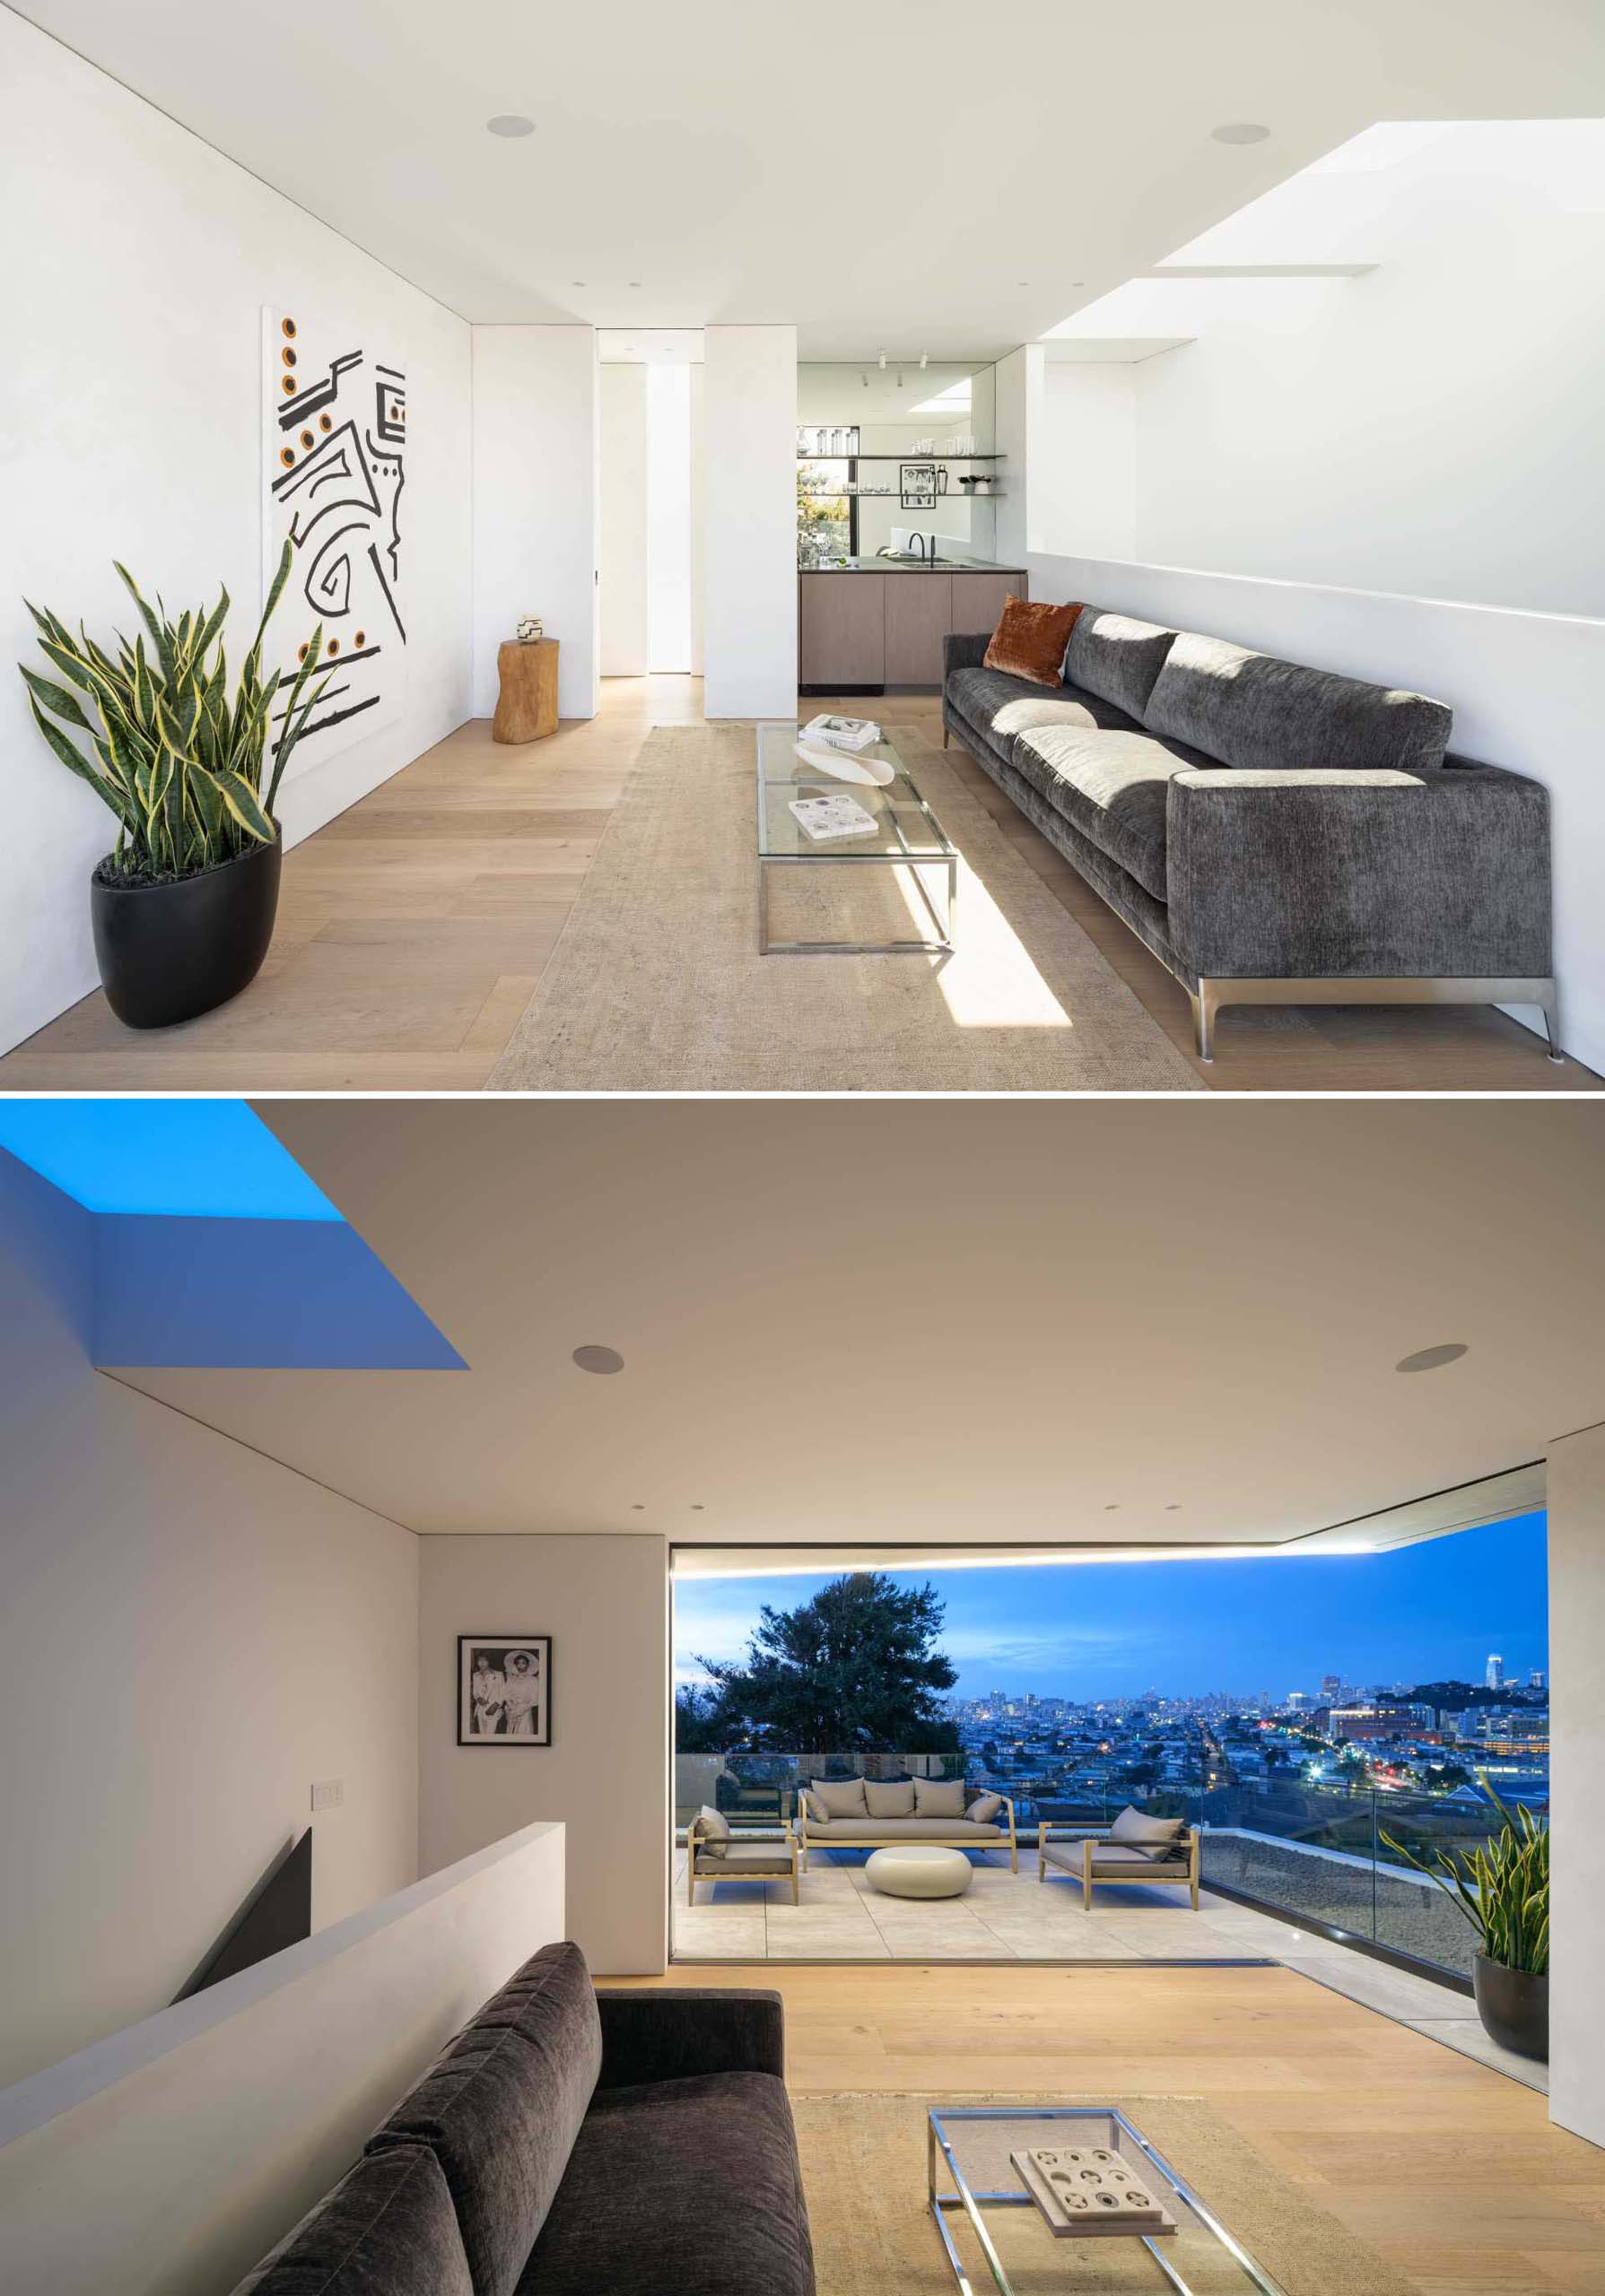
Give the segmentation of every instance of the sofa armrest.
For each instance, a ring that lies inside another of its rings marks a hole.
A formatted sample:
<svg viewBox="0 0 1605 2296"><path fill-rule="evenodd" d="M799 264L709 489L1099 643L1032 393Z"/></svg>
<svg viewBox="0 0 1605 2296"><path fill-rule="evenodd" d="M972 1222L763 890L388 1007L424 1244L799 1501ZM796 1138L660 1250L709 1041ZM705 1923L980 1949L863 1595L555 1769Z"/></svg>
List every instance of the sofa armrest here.
<svg viewBox="0 0 1605 2296"><path fill-rule="evenodd" d="M720 1988L598 1988L598 1996L604 2054L598 2086L608 2088L726 2072L761 2072L784 2077L784 2023L782 1996L774 1991Z"/></svg>
<svg viewBox="0 0 1605 2296"><path fill-rule="evenodd" d="M981 666L993 633L990 631L982 633L947 633L944 639L944 681L957 669Z"/></svg>
<svg viewBox="0 0 1605 2296"><path fill-rule="evenodd" d="M1551 972L1548 798L1540 784L1496 768L1468 764L1417 773L1336 770L1272 772L1186 768L1171 777L1167 791L1168 910L1173 947L1199 978L1400 977L1544 978Z"/></svg>

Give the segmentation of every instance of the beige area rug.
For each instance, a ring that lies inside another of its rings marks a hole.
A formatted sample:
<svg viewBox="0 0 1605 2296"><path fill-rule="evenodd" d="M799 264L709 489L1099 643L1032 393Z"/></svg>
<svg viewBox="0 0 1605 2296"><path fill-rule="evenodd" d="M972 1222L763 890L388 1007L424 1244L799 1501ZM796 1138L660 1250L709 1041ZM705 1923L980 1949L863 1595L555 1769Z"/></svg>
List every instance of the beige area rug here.
<svg viewBox="0 0 1605 2296"><path fill-rule="evenodd" d="M757 950L754 732L746 726L658 727L646 741L544 976L489 1081L490 1091L1191 1091L1207 1090L1190 1065L931 745L900 730L906 762L961 857L955 954L759 955ZM929 930L914 894L894 871L821 867L772 871L772 934L776 939L904 939Z"/></svg>
<svg viewBox="0 0 1605 2296"><path fill-rule="evenodd" d="M1112 2101L1106 2098L840 2092L793 2095L820 2296L939 2296L955 2285L926 2203L926 2115L930 2107ZM1116 2099L1120 2108L1287 2296L1415 2296L1411 2283L1315 2205L1202 2099L1168 2096ZM986 2217L1016 2296L1127 2296L1149 2290L1163 2296L1164 2279L1147 2251L1125 2239L1052 2242L1034 2211L991 2210ZM1196 2296L1252 2296L1252 2284L1219 2246L1186 2224L1164 2250ZM954 2235L978 2295L994 2287L973 2232L963 2222ZM997 2189L1016 2182L1001 2144ZM1072 2141L1046 2132L1042 2144Z"/></svg>

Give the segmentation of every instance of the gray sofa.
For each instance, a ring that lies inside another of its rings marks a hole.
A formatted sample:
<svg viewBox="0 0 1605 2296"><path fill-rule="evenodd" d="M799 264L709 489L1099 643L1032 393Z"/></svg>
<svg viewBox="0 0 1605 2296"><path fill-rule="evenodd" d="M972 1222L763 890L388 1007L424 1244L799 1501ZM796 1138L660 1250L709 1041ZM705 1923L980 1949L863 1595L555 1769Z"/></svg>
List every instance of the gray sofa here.
<svg viewBox="0 0 1605 2296"><path fill-rule="evenodd" d="M1012 1871L1018 1871L1016 1813L1012 1799L953 1780L905 1779L886 1781L855 1778L842 1780L813 1780L798 1796L798 1822L801 1869L807 1871L810 1848L843 1847L865 1850L907 1842L981 1850L1007 1848Z"/></svg>
<svg viewBox="0 0 1605 2296"><path fill-rule="evenodd" d="M375 2135L356 2166L241 2284L235 2296L815 2296L815 2275L792 2120L784 2086L782 2006L775 1993L683 1989L594 1990L577 1945L544 1948L469 2022Z"/></svg>
<svg viewBox="0 0 1605 2296"><path fill-rule="evenodd" d="M984 668L987 634L946 637L942 720L1000 787L1180 981L1192 1002L1199 1057L1211 1059L1214 1014L1226 1004L1491 1003L1537 1005L1544 1014L1550 1058L1559 1058L1557 1004L1551 970L1548 793L1531 778L1450 754L1451 710L1434 700L1278 660L1197 633L1173 631L1086 604L1073 627L1057 690Z"/></svg>

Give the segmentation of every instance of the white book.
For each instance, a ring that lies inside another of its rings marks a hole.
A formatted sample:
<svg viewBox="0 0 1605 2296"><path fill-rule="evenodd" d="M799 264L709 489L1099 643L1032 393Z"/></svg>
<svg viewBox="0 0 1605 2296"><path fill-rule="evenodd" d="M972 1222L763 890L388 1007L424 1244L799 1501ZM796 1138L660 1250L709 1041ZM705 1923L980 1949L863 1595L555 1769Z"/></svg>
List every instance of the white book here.
<svg viewBox="0 0 1605 2296"><path fill-rule="evenodd" d="M831 746L852 752L868 748L880 740L880 729L877 722L822 713L801 729L801 737L827 744Z"/></svg>
<svg viewBox="0 0 1605 2296"><path fill-rule="evenodd" d="M832 841L857 838L874 833L877 825L874 817L852 797L834 795L789 801L789 808L811 841Z"/></svg>

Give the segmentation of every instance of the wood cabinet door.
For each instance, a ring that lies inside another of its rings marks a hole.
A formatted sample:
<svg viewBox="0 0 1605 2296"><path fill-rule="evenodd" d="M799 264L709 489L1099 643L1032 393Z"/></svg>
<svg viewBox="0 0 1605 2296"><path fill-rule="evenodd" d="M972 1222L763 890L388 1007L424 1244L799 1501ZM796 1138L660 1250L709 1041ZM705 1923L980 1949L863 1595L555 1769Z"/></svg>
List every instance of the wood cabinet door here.
<svg viewBox="0 0 1605 2296"><path fill-rule="evenodd" d="M798 577L798 678L801 684L825 688L885 683L885 594L889 578L864 573L804 573Z"/></svg>
<svg viewBox="0 0 1605 2296"><path fill-rule="evenodd" d="M952 576L954 621L952 626L955 632L973 633L994 631L1002 613L1005 599L1010 594L1022 598L1029 597L1028 576L1024 570L1006 573L959 572Z"/></svg>
<svg viewBox="0 0 1605 2296"><path fill-rule="evenodd" d="M943 679L943 639L953 627L953 578L942 572L885 577L885 681L888 684L939 688Z"/></svg>

